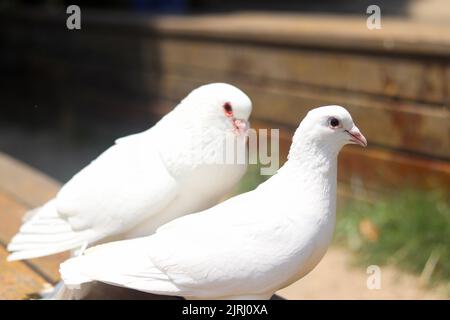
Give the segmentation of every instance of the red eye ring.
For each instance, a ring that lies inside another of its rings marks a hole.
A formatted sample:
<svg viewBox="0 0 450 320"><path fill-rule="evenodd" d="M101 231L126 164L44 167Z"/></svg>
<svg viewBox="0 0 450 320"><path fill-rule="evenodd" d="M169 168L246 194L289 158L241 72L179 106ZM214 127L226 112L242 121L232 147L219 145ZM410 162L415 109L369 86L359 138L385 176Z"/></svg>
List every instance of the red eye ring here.
<svg viewBox="0 0 450 320"><path fill-rule="evenodd" d="M224 112L227 117L229 117L233 116L233 109L230 103L228 102L226 102L223 106Z"/></svg>

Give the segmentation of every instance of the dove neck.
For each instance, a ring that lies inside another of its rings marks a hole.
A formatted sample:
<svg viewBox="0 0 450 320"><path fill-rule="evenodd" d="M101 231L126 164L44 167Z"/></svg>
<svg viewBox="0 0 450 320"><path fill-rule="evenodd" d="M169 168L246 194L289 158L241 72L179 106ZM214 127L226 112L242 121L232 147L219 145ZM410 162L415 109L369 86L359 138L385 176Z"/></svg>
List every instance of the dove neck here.
<svg viewBox="0 0 450 320"><path fill-rule="evenodd" d="M298 212L292 211L293 216L303 217L309 215L318 219L333 218L335 214L336 206L337 172L337 158L338 152L333 148L328 148L312 143L301 141L292 145L288 160L276 175L280 185L272 187L280 188L287 183L290 185L290 191L283 195L285 203L296 203L300 200L303 204L303 208L312 208L298 215Z"/></svg>
<svg viewBox="0 0 450 320"><path fill-rule="evenodd" d="M304 174L311 174L317 176L325 175L329 177L331 176L335 176L337 171L337 157L341 147L337 145L330 143L329 144L310 139L306 136L302 139L295 139L289 151L288 160L285 165L286 167L295 169L295 171Z"/></svg>
<svg viewBox="0 0 450 320"><path fill-rule="evenodd" d="M296 139L291 147L288 160L280 170L279 173L281 180L289 180L294 191L294 198L298 197L299 191L307 203L310 199L321 200L321 203L325 204L328 209L323 212L333 212L332 208L335 206L334 199L335 199L337 180L337 156L340 148L330 145L326 145L307 139Z"/></svg>
<svg viewBox="0 0 450 320"><path fill-rule="evenodd" d="M213 162L216 154L220 152L223 145L224 134L218 129L219 125L214 124L210 124L203 119L199 118L188 121L183 116L183 109L178 109L173 112L165 116L163 120L159 123L158 128L161 132L160 136L165 137L158 144L158 149L163 160L167 168L172 175L178 178L182 178L197 168Z"/></svg>

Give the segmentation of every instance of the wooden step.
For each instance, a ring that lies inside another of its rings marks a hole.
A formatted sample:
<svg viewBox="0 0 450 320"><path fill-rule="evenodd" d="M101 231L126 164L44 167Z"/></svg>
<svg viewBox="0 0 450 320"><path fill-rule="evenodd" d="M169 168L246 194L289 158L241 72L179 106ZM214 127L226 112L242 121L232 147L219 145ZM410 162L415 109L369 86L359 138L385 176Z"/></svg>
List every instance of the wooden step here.
<svg viewBox="0 0 450 320"><path fill-rule="evenodd" d="M0 225L0 242L5 246L18 231L22 222L22 217L28 210L41 205L54 196L59 188L59 183L27 165L3 153L0 153L0 192ZM48 282L55 283L59 278L59 264L68 257L68 253L61 253L41 258L32 259L27 262L33 269L37 273Z"/></svg>
<svg viewBox="0 0 450 320"><path fill-rule="evenodd" d="M0 245L0 299L12 300L19 299L28 299L33 297L37 297L38 293L44 288L47 283L48 282L25 263L20 261L16 262L7 262L6 258L8 254L4 247Z"/></svg>

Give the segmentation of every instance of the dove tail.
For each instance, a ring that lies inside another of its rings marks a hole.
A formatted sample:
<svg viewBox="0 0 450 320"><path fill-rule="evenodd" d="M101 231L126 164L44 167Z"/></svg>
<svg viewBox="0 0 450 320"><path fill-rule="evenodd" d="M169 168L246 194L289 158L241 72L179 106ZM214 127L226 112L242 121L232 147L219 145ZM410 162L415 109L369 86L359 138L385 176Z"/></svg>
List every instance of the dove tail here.
<svg viewBox="0 0 450 320"><path fill-rule="evenodd" d="M100 245L87 249L83 255L69 259L60 265L60 271L61 277L65 284L70 288L82 288L92 281L99 281L105 283L157 294L173 294L181 291L166 274L153 265L146 252L149 242L147 237L113 242Z"/></svg>
<svg viewBox="0 0 450 320"><path fill-rule="evenodd" d="M26 213L26 218L18 233L13 237L7 248L11 253L8 257L8 261L36 258L61 252L68 250L77 248L87 242L95 241L91 230L86 230L77 232L73 230L68 222L59 216L55 204L55 200L51 200L41 207Z"/></svg>

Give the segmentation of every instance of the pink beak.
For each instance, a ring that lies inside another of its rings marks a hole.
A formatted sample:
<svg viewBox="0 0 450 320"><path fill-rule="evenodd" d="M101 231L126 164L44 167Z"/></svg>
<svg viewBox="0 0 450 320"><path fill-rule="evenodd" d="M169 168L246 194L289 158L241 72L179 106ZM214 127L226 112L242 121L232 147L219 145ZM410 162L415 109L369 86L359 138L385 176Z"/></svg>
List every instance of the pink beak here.
<svg viewBox="0 0 450 320"><path fill-rule="evenodd" d="M344 130L350 135L350 141L355 144L358 144L364 147L368 146L367 145L367 141L363 134L360 131L356 126L353 126L352 129L348 130Z"/></svg>
<svg viewBox="0 0 450 320"><path fill-rule="evenodd" d="M247 133L247 132L249 128L249 122L245 120L238 119L234 119L233 122L235 129L239 134L242 134Z"/></svg>

